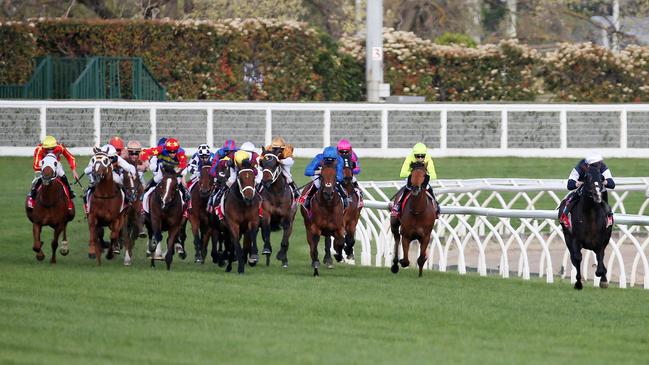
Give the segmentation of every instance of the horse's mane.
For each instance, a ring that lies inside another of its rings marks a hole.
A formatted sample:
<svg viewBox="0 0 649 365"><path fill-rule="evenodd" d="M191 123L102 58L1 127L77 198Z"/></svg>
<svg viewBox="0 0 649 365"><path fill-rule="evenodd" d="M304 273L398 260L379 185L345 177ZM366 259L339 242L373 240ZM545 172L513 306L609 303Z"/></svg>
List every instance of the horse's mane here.
<svg viewBox="0 0 649 365"><path fill-rule="evenodd" d="M252 168L252 164L250 160L251 159L244 159L241 163L241 167L247 169L248 169Z"/></svg>
<svg viewBox="0 0 649 365"><path fill-rule="evenodd" d="M323 159L322 162L323 166L332 167L336 167L338 162L337 159L335 159L330 162L327 162L329 161Z"/></svg>
<svg viewBox="0 0 649 365"><path fill-rule="evenodd" d="M410 168L414 170L415 169L419 169L424 168L426 167L425 163L417 161L410 163Z"/></svg>

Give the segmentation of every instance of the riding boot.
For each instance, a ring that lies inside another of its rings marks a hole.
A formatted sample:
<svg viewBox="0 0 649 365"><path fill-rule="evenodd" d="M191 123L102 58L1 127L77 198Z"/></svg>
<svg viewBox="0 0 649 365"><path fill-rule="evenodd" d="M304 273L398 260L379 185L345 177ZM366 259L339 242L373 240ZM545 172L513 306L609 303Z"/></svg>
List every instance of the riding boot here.
<svg viewBox="0 0 649 365"><path fill-rule="evenodd" d="M433 189L430 185L428 185L427 190L427 191L431 196L436 206L436 214L439 218L440 212L440 207L438 202L434 194Z"/></svg>
<svg viewBox="0 0 649 365"><path fill-rule="evenodd" d="M42 178L38 177L40 178L36 178L33 183L29 194L28 194L31 198L35 198L38 190L40 187L42 183Z"/></svg>
<svg viewBox="0 0 649 365"><path fill-rule="evenodd" d="M127 190L126 187L122 186L120 186L121 190L124 195L125 200L127 204L133 203L131 202L134 200L132 200L130 195Z"/></svg>
<svg viewBox="0 0 649 365"><path fill-rule="evenodd" d="M191 197L187 190L183 184L179 184L178 186L181 192L183 200L186 203L190 201Z"/></svg>
<svg viewBox="0 0 649 365"><path fill-rule="evenodd" d="M401 207L403 203L403 201L406 195L406 190L410 190L407 186L403 186L398 193L398 196L396 201L392 206L390 215L394 217L399 217L401 212Z"/></svg>
<svg viewBox="0 0 649 365"><path fill-rule="evenodd" d="M317 191L316 187L315 189L315 184L313 184L309 186L309 187L305 192L304 190L298 200L298 203L304 206L307 210L310 209L310 203L313 196Z"/></svg>
<svg viewBox="0 0 649 365"><path fill-rule="evenodd" d="M288 184L292 191L293 197L294 199L298 199L300 195L300 193L294 181L292 181Z"/></svg>
<svg viewBox="0 0 649 365"><path fill-rule="evenodd" d="M66 175L64 175L60 177L62 181L63 181L67 188L70 193L70 198L72 199L76 197L76 196L68 180Z"/></svg>
<svg viewBox="0 0 649 365"><path fill-rule="evenodd" d="M351 197L350 197L347 195L345 190L340 183L336 183L336 187L342 199L344 204L344 208L346 208L350 205L351 201Z"/></svg>
<svg viewBox="0 0 649 365"><path fill-rule="evenodd" d="M363 193L357 181L353 181L354 190L358 192L359 196L359 199L362 200L363 198Z"/></svg>

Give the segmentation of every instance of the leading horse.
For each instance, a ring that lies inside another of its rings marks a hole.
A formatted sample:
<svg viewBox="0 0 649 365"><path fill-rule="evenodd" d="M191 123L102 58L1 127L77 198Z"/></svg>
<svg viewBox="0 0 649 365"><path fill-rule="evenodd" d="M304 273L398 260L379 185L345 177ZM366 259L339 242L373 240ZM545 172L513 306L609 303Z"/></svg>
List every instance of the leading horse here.
<svg viewBox="0 0 649 365"><path fill-rule="evenodd" d="M262 181L263 189L261 193L262 198L263 214L261 224L262 238L264 242L264 246L262 254L266 255L266 262L268 267L272 248L270 239L271 231L283 229L283 234L280 249L277 254L276 259L281 261L284 268L288 268L288 260L287 253L289 245L289 239L292 232L293 224L297 209L297 205L293 198L291 190L282 172L282 168L277 155L267 150L262 156L261 161L261 166L263 169Z"/></svg>
<svg viewBox="0 0 649 365"><path fill-rule="evenodd" d="M427 195L426 176L426 165L417 161L411 164L412 171L409 179L411 187L411 191L405 190L402 194L409 194L403 200L403 206L400 217L391 217L391 229L394 239L394 256L391 271L396 274L399 270L398 262L403 267L409 266L408 254L410 243L414 240L418 240L420 244L420 252L417 262L419 269L419 276L421 278L424 264L427 259L427 251L431 236L433 227L437 217L437 209L435 201ZM401 243L403 251L403 259L399 260L399 244Z"/></svg>
<svg viewBox="0 0 649 365"><path fill-rule="evenodd" d="M602 199L603 179L598 167L590 165L585 175L583 184L575 194L580 194L580 198L572 207L570 214L573 229L569 229L562 224L562 228L566 245L570 254L571 261L576 270L576 281L573 287L580 291L583 287L581 273L582 247L595 252L597 263L596 276L600 278L599 287L608 288L608 281L606 276L607 270L604 264L604 254L612 233L612 224L608 225L608 214L610 207L607 202ZM565 199L559 206L559 216L563 211L566 203Z"/></svg>
<svg viewBox="0 0 649 365"><path fill-rule="evenodd" d="M342 252L344 244L345 228L343 219L344 211L344 206L340 196L336 189L337 172L336 167L337 161L333 162L324 164L319 177L320 181L320 188L311 199L311 208L308 212L302 205L301 211L304 221L308 244L309 244L314 276L319 276L319 270L320 264L317 247L321 236L334 236L334 249L337 253L333 255L339 263L342 259ZM325 256L325 264L330 265L329 261L330 257Z"/></svg>
<svg viewBox="0 0 649 365"><path fill-rule="evenodd" d="M57 178L57 170L59 167L59 162L54 154L48 154L42 159L41 170L42 185L36 195L35 202L33 208L26 207L26 213L28 218L32 223L34 240L32 249L36 254L36 258L41 262L45 257L42 249L41 232L43 226L48 226L54 229L53 238L51 242L52 254L50 262L53 264L56 263L56 251L58 247L58 239L61 233L63 233L62 247L60 251L61 255L66 256L69 252L68 244L66 234L67 223L74 219L75 215L74 205L72 203L70 210L68 204L69 198L64 184L61 180Z"/></svg>

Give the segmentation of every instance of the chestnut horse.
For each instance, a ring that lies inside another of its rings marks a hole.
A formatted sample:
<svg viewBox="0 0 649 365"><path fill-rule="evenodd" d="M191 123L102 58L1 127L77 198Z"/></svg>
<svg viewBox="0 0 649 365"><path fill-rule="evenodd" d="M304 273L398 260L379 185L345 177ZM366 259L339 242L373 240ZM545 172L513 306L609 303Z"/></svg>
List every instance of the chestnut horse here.
<svg viewBox="0 0 649 365"><path fill-rule="evenodd" d="M297 205L294 201L291 189L290 189L282 172L282 168L277 156L271 152L267 151L262 155L261 164L263 171L262 181L263 189L261 193L262 198L263 214L261 224L262 238L264 242L264 246L262 254L266 255L266 264L269 265L272 248L270 239L271 231L276 231L283 228L283 235L280 248L277 254L276 259L282 262L282 267L287 268L288 264L287 252L289 245L289 238L292 232L293 224L297 209Z"/></svg>
<svg viewBox="0 0 649 365"><path fill-rule="evenodd" d="M89 211L87 217L90 234L90 252L94 253L98 265L101 265L101 259L102 247L100 241L99 233L100 227L108 226L110 229L111 247L108 248L106 258L110 260L113 256L114 252L119 252L119 247L118 240L121 230L126 218L126 210L122 209L124 202L123 194L117 183L114 182L111 160L106 154L95 148L95 154L91 159L91 163L92 169L91 173L96 184L94 190L88 199Z"/></svg>
<svg viewBox="0 0 649 365"><path fill-rule="evenodd" d="M240 169L237 174L236 184L232 185L227 193L224 203L224 220L230 236L231 244L228 263L226 271L231 271L235 253L238 263L238 273L243 275L246 259L250 255L249 261L250 266L255 266L258 259L254 250L256 246L256 238L259 226L260 219L259 214L261 207L261 197L256 193L255 186L255 177L253 167L249 160L244 160ZM242 249L240 242L242 236L244 236L244 244Z"/></svg>
<svg viewBox="0 0 649 365"><path fill-rule="evenodd" d="M411 191L404 190L403 194L408 194L411 196L406 196L404 205L401 211L401 217L391 217L391 230L394 237L394 253L393 264L390 270L394 273L398 273L399 269L398 262L403 267L409 266L408 252L411 241L418 240L420 244L420 252L417 262L419 269L419 277L421 277L424 263L427 259L427 250L430 240L433 227L437 217L437 209L436 204L432 198L427 195L427 186L423 186L426 179L426 167L423 163L415 162L411 164L412 171L409 178L411 186ZM404 258L399 261L399 245L400 241L402 246Z"/></svg>
<svg viewBox="0 0 649 365"><path fill-rule="evenodd" d="M134 245L134 242L138 237L145 238L147 233L144 230L144 218L141 213L142 207L141 197L144 189L141 181L138 176L134 176L129 173L124 173L124 187L131 202L127 208L126 219L121 235L123 239L125 248L124 265L128 266L131 265L133 254L132 250Z"/></svg>
<svg viewBox="0 0 649 365"><path fill-rule="evenodd" d="M309 213L302 205L301 211L304 221L307 238L310 249L310 254L314 271L313 275L318 277L320 262L318 259L318 252L317 247L321 236L334 236L334 248L337 253L333 255L339 263L342 259L342 251L344 243L345 230L343 218L344 212L344 207L340 196L336 188L336 181L337 177L336 162L332 163L324 164L319 177L320 181L320 188L315 194L311 200L311 209ZM330 257L325 256L326 264L329 264Z"/></svg>
<svg viewBox="0 0 649 365"><path fill-rule="evenodd" d="M33 234L34 240L32 249L36 254L36 258L41 262L45 257L42 249L41 232L43 226L48 226L54 229L53 238L51 244L52 249L51 264L56 263L56 251L58 247L58 239L60 234L63 233L62 247L60 251L61 255L66 256L69 252L68 244L66 234L67 223L75 218L75 210L72 204L72 209L68 209L68 198L64 184L61 180L57 178L57 171L60 163L54 154L47 154L43 159L41 165L41 170L42 184L36 195L35 202L33 208L26 208L26 212L28 219L33 223Z"/></svg>
<svg viewBox="0 0 649 365"><path fill-rule="evenodd" d="M209 173L211 168L210 164L201 167L200 174L198 180L193 183L191 190L191 208L189 218L191 225L194 239L195 253L195 263L204 263L204 258L207 252L207 247L211 234L211 227L208 221L207 204L210 196L214 190L214 182Z"/></svg>
<svg viewBox="0 0 649 365"><path fill-rule="evenodd" d="M155 257L154 253L157 247L162 241L162 231L168 231L167 244L167 248L165 259L167 270L171 270L176 239L181 227L183 218L183 210L181 193L178 187L178 181L179 175L175 170L175 166L168 164L162 164L163 178L154 189L155 189L148 197L149 209L150 213L146 221L152 233L153 237L149 244L149 249L152 253L151 260L151 266L155 268Z"/></svg>
<svg viewBox="0 0 649 365"><path fill-rule="evenodd" d="M597 267L595 275L600 278L599 287L608 288L608 281L606 276L607 270L604 264L604 254L612 233L612 224L608 225L608 214L610 207L606 201L602 198L603 178L597 166L590 166L585 175L584 183L575 194L580 194L579 199L572 207L570 214L572 223L572 229L568 229L562 223L562 228L566 245L569 251L571 261L576 270L576 281L573 287L580 291L583 287L581 273L582 248L595 252L597 261ZM559 216L563 210L567 201L563 200L559 208Z"/></svg>

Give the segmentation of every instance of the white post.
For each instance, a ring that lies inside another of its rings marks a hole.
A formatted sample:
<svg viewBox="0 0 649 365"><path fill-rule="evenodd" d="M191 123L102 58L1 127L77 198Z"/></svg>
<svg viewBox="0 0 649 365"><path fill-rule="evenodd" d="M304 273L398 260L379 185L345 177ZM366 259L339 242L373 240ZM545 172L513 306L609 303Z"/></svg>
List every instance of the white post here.
<svg viewBox="0 0 649 365"><path fill-rule="evenodd" d="M620 147L623 151L627 149L627 110L625 109L621 111L620 116Z"/></svg>
<svg viewBox="0 0 649 365"><path fill-rule="evenodd" d="M442 151L446 151L447 147L447 111L446 109L442 109L440 113L440 148Z"/></svg>
<svg viewBox="0 0 649 365"><path fill-rule="evenodd" d="M367 0L366 27L366 74L367 96L367 101L372 102L380 102L380 86L383 82L383 7L382 0Z"/></svg>
<svg viewBox="0 0 649 365"><path fill-rule="evenodd" d="M40 106L40 141L43 141L47 134L46 112L46 107L42 106L41 108Z"/></svg>
<svg viewBox="0 0 649 365"><path fill-rule="evenodd" d="M613 17L613 32L611 38L612 48L613 52L619 52L620 48L619 40L620 38L618 33L620 29L620 22L619 17L620 13L619 6L619 0L613 0L612 19Z"/></svg>
<svg viewBox="0 0 649 365"><path fill-rule="evenodd" d="M564 108L560 112L560 145L561 151L562 149L565 154L565 150L567 149L567 112Z"/></svg>
<svg viewBox="0 0 649 365"><path fill-rule="evenodd" d="M270 108L267 108L266 111L265 123L266 121L265 129L265 145L267 146L271 144L272 140L272 112Z"/></svg>
<svg viewBox="0 0 649 365"><path fill-rule="evenodd" d="M150 146L156 146L157 142L157 112L155 108L150 108Z"/></svg>
<svg viewBox="0 0 649 365"><path fill-rule="evenodd" d="M213 110L211 107L207 109L207 121L206 138L206 142L210 147L210 148L214 147L213 145L214 141L213 128Z"/></svg>
<svg viewBox="0 0 649 365"><path fill-rule="evenodd" d="M501 110L501 135L500 148L503 149L507 149L508 147L508 113L506 109Z"/></svg>
<svg viewBox="0 0 649 365"><path fill-rule="evenodd" d="M324 118L323 139L323 147L325 147L330 146L331 142L330 141L330 136L331 112L328 108L324 110Z"/></svg>
<svg viewBox="0 0 649 365"><path fill-rule="evenodd" d="M381 112L381 149L386 150L387 150L388 146L388 110L384 108Z"/></svg>
<svg viewBox="0 0 649 365"><path fill-rule="evenodd" d="M101 124L100 109L99 107L95 107L93 111L94 134L94 141L96 146L101 146Z"/></svg>

